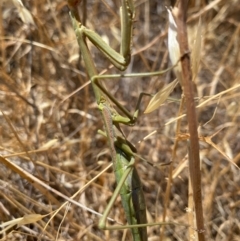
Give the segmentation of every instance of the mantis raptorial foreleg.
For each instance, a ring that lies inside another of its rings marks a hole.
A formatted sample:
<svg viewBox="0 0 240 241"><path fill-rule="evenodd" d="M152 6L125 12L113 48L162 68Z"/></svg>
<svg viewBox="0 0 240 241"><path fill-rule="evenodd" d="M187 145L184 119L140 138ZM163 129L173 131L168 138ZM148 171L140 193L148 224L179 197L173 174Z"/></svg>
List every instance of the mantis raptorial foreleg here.
<svg viewBox="0 0 240 241"><path fill-rule="evenodd" d="M130 62L131 56L131 52L132 26L133 20L135 15L134 8L132 0L122 0L121 3L122 5L120 9L121 17L121 39L120 54L113 49L95 32L87 28L81 24L79 16L76 16L76 12L74 6L78 0L67 0L70 7L73 17L75 17L78 23L78 27L74 26L75 31L78 31L77 36L79 36L80 32L84 39L88 38L92 42L111 62L114 66L120 70L125 70Z"/></svg>
<svg viewBox="0 0 240 241"><path fill-rule="evenodd" d="M117 67L122 70L126 68L130 60L131 33L132 31L132 19L134 15L134 10L132 0L122 0L122 28L122 34L123 34L121 46L121 54L118 53L105 43L99 35L93 31L88 29L79 22L75 16L71 16L73 25L84 61L89 76L92 84L98 105L108 100L104 96L106 96L123 112L124 116L118 114L112 116L114 122L122 123L128 125L134 125L138 116L139 110L138 112L141 102L143 95L152 96L151 94L145 93L140 94L134 114L132 114L123 106L122 106L110 92L106 90L104 86L100 83L99 79L112 78L116 78L124 76L129 77L157 76L165 73L174 67L174 66L170 68L163 71L159 71L150 73L131 74L127 75L122 75L108 76L110 75L99 76L88 48L87 46L86 39L87 38L104 54L108 56L109 60Z"/></svg>

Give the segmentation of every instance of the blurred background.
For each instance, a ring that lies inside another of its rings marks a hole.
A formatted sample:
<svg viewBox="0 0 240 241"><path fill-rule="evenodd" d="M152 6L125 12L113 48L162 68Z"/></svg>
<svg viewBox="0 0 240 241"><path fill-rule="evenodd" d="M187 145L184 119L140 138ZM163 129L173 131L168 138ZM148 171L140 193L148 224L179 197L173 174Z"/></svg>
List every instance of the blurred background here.
<svg viewBox="0 0 240 241"><path fill-rule="evenodd" d="M59 208L66 200L48 189L40 186L40 181L68 197L81 190L74 200L100 213L103 212L116 186L112 167L105 171L95 180L89 184L91 180L103 171L112 162L106 138L96 132L103 127L103 123L90 85L72 26L66 1L58 0L27 1L10 0L0 2L0 108L1 112L0 143L2 160L0 164L0 220L4 222L16 219L34 213L43 215L59 209L56 216L47 216L38 222L22 226L6 236L2 235L3 240L80 240L131 240L130 231L103 231L98 229L99 217L73 204ZM201 16L201 26L202 40L199 71L195 81L196 105L200 105L198 112L204 214L207 240L239 240L240 230L240 180L239 169L232 164L240 165L240 107L239 103L240 77L240 0L191 0L188 9L188 34L190 47L194 44L199 18ZM182 90L178 84L171 95L172 99L167 101L157 110L149 114L143 114L150 98L144 98L139 119L134 127L123 127L128 140L136 146L138 153L146 159L157 164L173 162L173 181L168 204L164 203L170 165L154 167L138 159L136 166L142 182L146 201L148 222L161 222L164 207L167 211L167 220L188 224L188 182L187 149L188 130L186 119L182 119L180 133L176 133L176 122ZM174 1L143 0L135 2L135 15L132 45L132 60L125 73L136 73L163 70L171 66L168 56L167 44L168 16L166 8L174 5ZM112 48L119 50L121 36L119 15L120 1L112 0L82 1L79 7L82 23L99 34ZM139 94L143 91L154 94L165 85L174 80L174 74L170 71L166 74L156 77L109 79L105 81L106 88L126 107L133 113ZM89 42L89 47L99 73L119 73L101 53ZM182 226L165 226L163 240L197 240L187 235L187 228ZM121 223L127 223L119 197L108 216ZM159 226L148 228L148 241L159 240L161 230ZM172 158L173 146L177 138L178 142L176 157ZM154 131L150 138L142 139Z"/></svg>

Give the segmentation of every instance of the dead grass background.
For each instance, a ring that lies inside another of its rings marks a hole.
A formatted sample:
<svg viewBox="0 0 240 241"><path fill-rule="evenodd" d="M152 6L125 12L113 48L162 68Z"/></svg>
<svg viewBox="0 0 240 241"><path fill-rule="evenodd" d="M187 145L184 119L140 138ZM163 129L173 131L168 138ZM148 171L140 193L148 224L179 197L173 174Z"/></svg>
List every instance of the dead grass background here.
<svg viewBox="0 0 240 241"><path fill-rule="evenodd" d="M1 63L0 78L0 95L1 125L0 145L2 157L66 196L70 197L104 169L111 161L106 139L96 133L103 125L90 85L85 85L88 81L71 23L65 1L29 1L22 2L33 16L36 27L23 24L19 17L19 11L12 5L7 2L1 4L0 25L0 59ZM189 12L189 31L190 43L194 39L198 18L202 15L202 46L200 68L196 83L199 104L211 97L216 96L198 110L200 143L202 166L202 179L204 214L207 240L240 240L240 208L239 170L228 161L224 154L239 166L240 136L239 78L240 50L240 0L216 0L214 1L190 1ZM187 149L187 123L183 120L180 134L175 134L175 123L165 126L168 121L177 117L179 102L167 102L156 111L148 115L141 115L137 124L132 128L124 128L129 140L136 145L139 154L156 163L171 161L173 143L176 136L181 140L177 150L177 157L174 163L175 171L179 171L174 179L171 191L170 204L167 208L168 219L187 224L188 188L188 167L180 168L186 159ZM136 1L136 14L133 39L132 60L127 72L148 72L166 68L170 65L166 46L167 28L167 16L165 5L170 6L168 1ZM123 231L104 232L97 228L99 217L71 204L60 209L56 216L47 224L51 215L39 222L23 226L6 236L3 240L63 240L121 240ZM58 209L65 199L43 188L29 176L3 161L0 165L0 220L4 222L18 218L30 213L46 214ZM96 31L117 50L119 46L119 1L100 1L87 1L86 16L87 26ZM138 160L137 168L142 181L147 205L149 222L160 221L164 206L164 195L167 183L168 167L160 168L152 167ZM136 99L141 91L155 93L163 84L173 80L173 74L169 73L158 78L130 79L108 82L107 86L116 97L131 110L135 108ZM102 214L115 187L114 177L111 168L78 194L75 200ZM192 240L187 235L187 228L178 226L166 226L164 240ZM91 44L90 48L99 71L108 69L110 64ZM110 217L125 224L125 218L119 197L112 210ZM159 240L160 227L148 228L149 240ZM180 99L182 90L178 86L172 94L173 98ZM154 130L158 131L148 139L137 143ZM124 240L131 240L129 230ZM142 108L142 112L149 100L145 99ZM110 68L107 73L115 73L115 69ZM213 134L212 143L208 140ZM226 90L222 96L218 94ZM227 91L236 85L231 91Z"/></svg>

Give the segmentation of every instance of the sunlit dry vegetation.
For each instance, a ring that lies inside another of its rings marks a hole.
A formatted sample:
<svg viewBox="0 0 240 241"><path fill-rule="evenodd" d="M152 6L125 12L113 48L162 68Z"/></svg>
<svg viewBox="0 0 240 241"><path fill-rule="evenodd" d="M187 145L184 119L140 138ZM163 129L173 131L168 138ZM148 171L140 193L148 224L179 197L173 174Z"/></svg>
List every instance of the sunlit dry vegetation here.
<svg viewBox="0 0 240 241"><path fill-rule="evenodd" d="M0 145L1 151L0 162L0 214L1 226L8 234L0 233L4 240L66 240L131 240L130 231L103 231L98 229L99 216L88 211L78 205L83 206L102 214L116 186L111 166L111 158L106 138L96 132L104 127L84 66L68 12L67 2L61 0L23 1L23 6L16 0L0 1L0 97L1 125ZM200 62L199 69L195 79L195 103L197 109L202 181L202 198L206 240L239 240L240 232L240 177L238 167L240 163L240 68L240 0L192 1L188 5L188 33L190 47L194 45L199 20L201 16L201 47L200 56L196 55ZM139 159L136 166L142 181L147 207L148 222L160 222L166 212L166 220L188 225L189 214L193 213L189 207L188 141L189 135L186 117L182 117L179 132L176 132L177 117L186 113L185 107L179 114L179 108L182 91L179 84L171 94L169 99L155 111L149 114L142 114L150 100L145 98L141 107L141 114L135 127L123 127L128 140L136 146L139 154L157 165L153 167ZM165 6L171 6L168 1L135 1L136 12L132 44L132 61L125 73L152 72L170 67L167 45L168 15ZM119 1L89 0L81 3L79 9L82 20L87 27L96 31L115 49L119 48L120 34ZM133 111L139 92L155 93L176 78L171 71L159 77L127 78L119 80L107 81L106 86L129 110ZM187 227L170 225L162 229L158 225L147 229L149 240L178 240L196 240L194 236L189 237ZM119 73L95 47L89 44L90 49L99 73ZM109 216L118 223L126 222L119 197ZM169 203L165 196L170 169L173 169ZM159 164L172 162L171 165L160 166ZM68 202L72 196L77 203Z"/></svg>

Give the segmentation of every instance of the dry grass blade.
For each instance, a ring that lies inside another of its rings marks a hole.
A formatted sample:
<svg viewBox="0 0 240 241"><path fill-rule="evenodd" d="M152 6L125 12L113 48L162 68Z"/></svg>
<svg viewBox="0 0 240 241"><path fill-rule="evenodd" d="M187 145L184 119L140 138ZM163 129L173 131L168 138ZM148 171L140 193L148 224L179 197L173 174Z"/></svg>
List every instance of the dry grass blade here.
<svg viewBox="0 0 240 241"><path fill-rule="evenodd" d="M46 195L52 203L59 204L59 201L48 192L45 191L48 190L54 193L68 201L96 215L101 216L101 214L83 205L68 197L56 190L52 188L42 181L32 175L26 171L16 165L5 158L1 156L0 157L0 162L8 167L8 168L17 173L23 178L30 182L36 188L41 192ZM109 220L113 221L112 219Z"/></svg>
<svg viewBox="0 0 240 241"><path fill-rule="evenodd" d="M200 17L197 29L196 36L192 52L192 68L193 80L194 82L197 76L200 62L201 54L201 40L202 42L201 31L202 27L201 26L201 19Z"/></svg>
<svg viewBox="0 0 240 241"><path fill-rule="evenodd" d="M28 25L36 26L31 13L30 12L23 4L21 0L10 0L8 1L13 3L13 4L17 9L20 17L23 22Z"/></svg>
<svg viewBox="0 0 240 241"><path fill-rule="evenodd" d="M56 203L54 204L59 204L59 201L53 196L49 193L46 193L45 187L44 189L42 186L43 182L42 182L32 175L16 165L5 158L1 156L0 157L0 162L8 167L8 168L16 173L18 173L22 178L27 180L36 188L41 192L43 193L41 194L46 194L51 202ZM44 185L48 186L45 184L44 184Z"/></svg>
<svg viewBox="0 0 240 241"><path fill-rule="evenodd" d="M16 229L23 225L34 223L39 221L43 218L49 215L32 214L28 214L20 218L14 219L10 221L5 222L1 224L0 225L1 229L0 234L8 233L10 229L12 232L12 228Z"/></svg>
<svg viewBox="0 0 240 241"><path fill-rule="evenodd" d="M52 149L50 148L54 148L52 147L60 141L57 139L52 139L54 140L50 140L46 143L41 146L38 151L47 150Z"/></svg>
<svg viewBox="0 0 240 241"><path fill-rule="evenodd" d="M164 87L157 93L153 96L148 105L145 111L144 112L145 114L150 113L159 108L167 99L174 89L178 83L178 79L175 79L175 80L168 84Z"/></svg>
<svg viewBox="0 0 240 241"><path fill-rule="evenodd" d="M217 150L222 155L228 160L226 161L230 161L228 162L233 165L239 170L240 170L240 169L236 163L220 148L212 141L212 138L219 133L222 129L219 130L215 133L210 136L204 137L200 137L200 141L201 140L207 143Z"/></svg>
<svg viewBox="0 0 240 241"><path fill-rule="evenodd" d="M182 69L181 64L180 62L177 64L180 58L180 51L177 33L177 27L176 23L172 14L172 10L168 9L169 20L168 39L168 48L170 60L173 65L175 65L176 64L178 65L174 68L174 72L176 76L180 83L182 82Z"/></svg>

